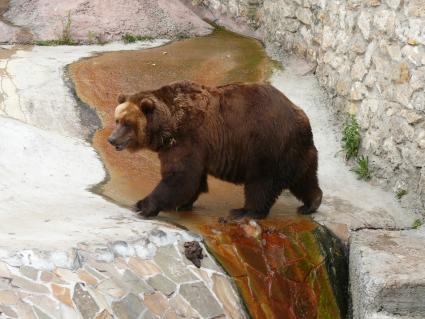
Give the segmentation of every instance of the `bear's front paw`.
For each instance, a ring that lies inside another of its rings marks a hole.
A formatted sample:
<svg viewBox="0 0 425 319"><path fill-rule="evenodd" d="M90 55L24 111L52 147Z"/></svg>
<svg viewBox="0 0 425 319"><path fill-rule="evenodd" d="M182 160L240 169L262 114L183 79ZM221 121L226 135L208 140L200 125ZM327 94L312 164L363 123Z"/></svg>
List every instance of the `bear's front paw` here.
<svg viewBox="0 0 425 319"><path fill-rule="evenodd" d="M139 215L146 218L151 217L157 216L160 210L157 207L149 197L146 197L146 198L137 202L135 206L135 209L138 215Z"/></svg>
<svg viewBox="0 0 425 319"><path fill-rule="evenodd" d="M191 211L193 210L193 204L187 204L180 206L176 207L176 211L180 212Z"/></svg>

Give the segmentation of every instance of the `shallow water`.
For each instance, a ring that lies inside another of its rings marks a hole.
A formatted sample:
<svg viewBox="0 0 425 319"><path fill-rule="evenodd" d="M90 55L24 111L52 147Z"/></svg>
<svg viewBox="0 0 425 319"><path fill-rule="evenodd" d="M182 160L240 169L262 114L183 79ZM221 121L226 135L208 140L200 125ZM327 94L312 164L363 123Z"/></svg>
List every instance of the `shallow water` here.
<svg viewBox="0 0 425 319"><path fill-rule="evenodd" d="M128 93L155 88L173 81L188 79L200 82L207 85L215 85L238 81L258 81L265 80L271 72L272 62L267 57L260 43L252 39L237 36L226 31L216 31L213 35L179 41L161 47L139 51L127 51L107 53L94 58L84 59L69 66L69 73L74 83L77 94L83 102L96 108L105 128L95 133L93 144L100 154L110 175L109 179L100 188L100 192L105 196L125 206L129 206L152 190L159 178L159 164L156 154L146 151L135 154L117 152L106 141L114 125L113 114L118 93ZM243 198L240 187L209 178L211 194L215 194L211 200L208 195L201 197L198 205L220 214L230 205L241 206Z"/></svg>
<svg viewBox="0 0 425 319"><path fill-rule="evenodd" d="M235 223L220 223L218 217L226 216L230 208L237 208L243 206L243 193L241 187L209 177L209 194L201 195L192 212L162 212L159 218L185 227L203 235L210 250L234 279L253 318L340 318L340 311L345 312L344 300L340 298L345 287L336 287L334 277L344 272L344 259L343 252L336 242L323 239L324 230L308 218L295 214L295 207L300 204L287 194L282 195L273 208L269 219L257 223L246 221ZM160 180L159 163L156 154L146 151L135 154L117 152L106 142L113 125L113 114L118 93L130 93L140 90L152 89L176 80L189 79L208 85L217 85L238 81L265 81L271 73L274 63L267 56L261 44L255 40L217 29L211 36L183 40L160 47L141 51L127 51L108 53L82 60L69 66L69 74L75 86L76 93L82 101L96 109L102 121L104 129L97 131L93 138L93 145L99 153L109 174L109 178L103 183L95 187L96 192L124 206L130 206L148 194Z"/></svg>

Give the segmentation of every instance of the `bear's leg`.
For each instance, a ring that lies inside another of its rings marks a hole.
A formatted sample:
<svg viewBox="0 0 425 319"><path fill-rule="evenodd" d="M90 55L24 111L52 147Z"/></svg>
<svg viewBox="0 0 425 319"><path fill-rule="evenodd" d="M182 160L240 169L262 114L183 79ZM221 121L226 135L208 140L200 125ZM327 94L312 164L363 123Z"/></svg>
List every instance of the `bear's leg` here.
<svg viewBox="0 0 425 319"><path fill-rule="evenodd" d="M199 197L201 193L205 193L208 192L207 175L208 174L204 174L201 179L200 187L199 188L198 192L194 195L192 199L186 203L178 207L177 206L177 211L189 211L193 209L193 204Z"/></svg>
<svg viewBox="0 0 425 319"><path fill-rule="evenodd" d="M136 203L136 209L139 215L146 217L152 217L158 215L159 212L163 210L175 210L186 203L188 203L193 199L200 189L204 170L199 161L195 159L186 157L181 161L172 162L172 164L177 163L176 168L173 164L166 167L162 167L162 179L153 191L146 198ZM207 185L203 185L204 190Z"/></svg>
<svg viewBox="0 0 425 319"><path fill-rule="evenodd" d="M255 180L245 184L244 190L245 196L245 204L243 208L239 209L233 209L230 214L231 219L236 219L244 217L248 217L257 219L261 219L266 218L268 214L270 209L283 189L282 184L272 178L265 179L263 178L260 180Z"/></svg>
<svg viewBox="0 0 425 319"><path fill-rule="evenodd" d="M290 185L289 189L295 197L302 201L304 205L298 208L298 212L302 214L310 214L316 211L319 207L321 203L322 199L322 191L318 184L318 180L315 169L314 171L310 171L302 178L298 181L292 185Z"/></svg>

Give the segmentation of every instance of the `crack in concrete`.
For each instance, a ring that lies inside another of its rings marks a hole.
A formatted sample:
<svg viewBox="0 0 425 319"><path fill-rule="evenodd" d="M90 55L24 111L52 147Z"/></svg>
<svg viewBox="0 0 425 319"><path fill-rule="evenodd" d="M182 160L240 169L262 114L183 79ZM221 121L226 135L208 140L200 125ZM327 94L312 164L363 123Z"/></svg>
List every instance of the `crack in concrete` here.
<svg viewBox="0 0 425 319"><path fill-rule="evenodd" d="M19 89L14 80L12 75L9 73L8 69L9 63L12 59L17 50L14 50L12 54L10 54L5 60L4 68L0 68L0 72L2 76L0 78L0 94L1 96L0 107L3 114L9 117L25 122L28 120L23 108L21 99L20 94L15 94L17 98L17 109L19 114L12 114L8 108L6 102L6 98L10 97L6 92L5 86L6 82L4 81L9 81L13 88L15 93L19 92Z"/></svg>
<svg viewBox="0 0 425 319"><path fill-rule="evenodd" d="M413 227L379 227L367 226L363 226L365 227L361 227L350 229L350 231L355 232L357 232L363 230L374 230L391 231L400 231L415 230L415 228Z"/></svg>

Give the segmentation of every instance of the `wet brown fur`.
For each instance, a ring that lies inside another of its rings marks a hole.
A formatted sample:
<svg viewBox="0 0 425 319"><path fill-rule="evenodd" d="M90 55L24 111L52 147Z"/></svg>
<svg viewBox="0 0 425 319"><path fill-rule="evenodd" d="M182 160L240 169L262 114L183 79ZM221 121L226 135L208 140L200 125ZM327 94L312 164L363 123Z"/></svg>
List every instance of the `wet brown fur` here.
<svg viewBox="0 0 425 319"><path fill-rule="evenodd" d="M118 119L117 125L127 123L129 127L126 133L132 136L128 148L135 150L146 147L159 153L162 180L152 193L135 205L143 216L155 216L162 210L190 208L200 194L207 191L207 174L238 184L244 184L245 204L243 208L233 210L231 214L236 218L247 216L257 218L264 218L283 189L288 189L305 204L298 211L306 214L314 212L321 204L322 192L318 186L317 171L317 154L309 121L304 112L279 91L269 84L247 84L241 83L215 87L206 87L193 82L185 81L169 84L157 90L141 92L133 95L119 97L119 103L127 103L132 111Z"/></svg>

